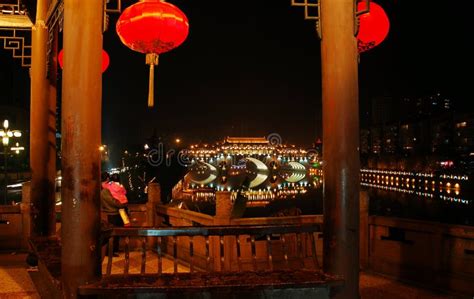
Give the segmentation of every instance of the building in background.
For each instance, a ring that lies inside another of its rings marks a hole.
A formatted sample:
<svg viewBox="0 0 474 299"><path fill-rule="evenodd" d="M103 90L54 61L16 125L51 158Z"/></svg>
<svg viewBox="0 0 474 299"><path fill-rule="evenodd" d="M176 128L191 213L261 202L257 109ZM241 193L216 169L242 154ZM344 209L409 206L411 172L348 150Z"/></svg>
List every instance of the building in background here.
<svg viewBox="0 0 474 299"><path fill-rule="evenodd" d="M362 160L367 161L375 159L379 161L383 160L406 159L419 160L424 165L437 163L438 167L470 167L474 169L474 163L469 162L474 158L474 114L455 111L451 99L445 97L439 93L422 97L405 97L397 99L392 97L379 97L372 99L370 115L367 128L361 128L360 141Z"/></svg>

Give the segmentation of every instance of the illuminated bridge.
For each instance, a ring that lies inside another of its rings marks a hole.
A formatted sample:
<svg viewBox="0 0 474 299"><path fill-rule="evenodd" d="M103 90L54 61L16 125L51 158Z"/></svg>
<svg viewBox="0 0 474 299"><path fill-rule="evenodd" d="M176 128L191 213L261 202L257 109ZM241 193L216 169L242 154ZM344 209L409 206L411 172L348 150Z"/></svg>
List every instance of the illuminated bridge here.
<svg viewBox="0 0 474 299"><path fill-rule="evenodd" d="M319 153L314 150L307 150L281 144L273 144L265 138L245 138L227 137L224 141L213 145L195 145L190 148L187 156L191 162L188 173L173 189L173 199L191 199L196 201L213 200L215 196L215 191L231 191L234 199L239 191L246 198L248 205L264 205L275 199L293 198L300 194L306 193L309 188L318 188L322 182L322 173Z"/></svg>

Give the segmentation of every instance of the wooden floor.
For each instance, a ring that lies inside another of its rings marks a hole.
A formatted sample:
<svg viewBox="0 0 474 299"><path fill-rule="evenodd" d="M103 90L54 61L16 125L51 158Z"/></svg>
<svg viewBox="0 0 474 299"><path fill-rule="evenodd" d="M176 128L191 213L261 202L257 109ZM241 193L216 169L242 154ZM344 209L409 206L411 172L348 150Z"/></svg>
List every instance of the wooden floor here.
<svg viewBox="0 0 474 299"><path fill-rule="evenodd" d="M361 298L374 299L382 298L385 299L411 299L415 298L420 299L451 299L460 298L452 295L442 294L429 290L413 286L384 277L378 275L367 273L361 273L360 280L360 288ZM130 266L129 273L140 273L141 265L141 252L130 252ZM158 259L156 253L152 252L147 252L146 273L157 273L158 265ZM112 266L112 274L118 274L123 273L125 260L123 251L118 258L114 256ZM168 273L173 273L173 260L169 258L163 258L163 272ZM178 272L189 272L189 268L184 265L178 264ZM102 268L104 274L106 271L107 258L104 258Z"/></svg>
<svg viewBox="0 0 474 299"><path fill-rule="evenodd" d="M37 275L38 272L27 272L28 267L25 262L26 254L2 253L0 256L0 298L4 299L31 298L40 298L33 282L31 276ZM444 294L438 294L435 292L396 281L387 278L372 274L362 273L360 278L361 294L361 298L404 299L418 298L421 299L438 299L463 298ZM141 256L139 252L131 252L130 269L130 273L139 273L141 265ZM153 253L147 253L147 263L146 272L149 273L157 272L157 256ZM117 274L123 272L124 259L124 255L122 252L119 257L113 259L113 265L112 272ZM163 259L163 268L164 272L173 273L173 261L170 259ZM178 265L178 271L183 272L188 272L189 270L185 265ZM106 262L105 258L103 267L105 273Z"/></svg>
<svg viewBox="0 0 474 299"><path fill-rule="evenodd" d="M158 273L158 257L155 252L147 251L146 258L146 264L145 273L149 274ZM141 252L135 251L130 252L130 257L129 274L140 274L142 257L141 259ZM119 274L123 273L124 269L125 261L125 255L122 251L118 257L113 257L112 262L112 274ZM168 258L162 258L162 268L164 273L174 273L174 264L172 259ZM178 264L178 272L189 272L189 268L183 265ZM105 257L102 264L102 273L106 273L106 269L107 265L108 257Z"/></svg>

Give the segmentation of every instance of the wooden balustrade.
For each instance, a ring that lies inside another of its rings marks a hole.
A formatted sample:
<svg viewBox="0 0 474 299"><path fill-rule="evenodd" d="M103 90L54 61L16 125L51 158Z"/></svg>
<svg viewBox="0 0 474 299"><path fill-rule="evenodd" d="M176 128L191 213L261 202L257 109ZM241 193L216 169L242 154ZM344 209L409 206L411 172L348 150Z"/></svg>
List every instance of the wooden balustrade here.
<svg viewBox="0 0 474 299"><path fill-rule="evenodd" d="M174 227L170 228L116 228L104 231L103 238L108 240L108 258L105 276L112 276L112 262L113 258L112 249L114 237L124 238L125 261L122 275L129 275L131 243L130 238L141 240L141 253L140 274L146 274L147 255L156 254L158 258L158 270L152 274L163 274L163 259L166 252L173 263L173 273L178 273L178 264L183 261L180 257L185 256L189 272L236 271L248 270L253 271L281 269L291 269L293 265L297 269L319 269L319 263L316 251L315 234L321 231L320 224L309 224L305 225L251 226ZM204 255L204 263L197 264L196 247L201 247ZM146 250L148 242L156 244L152 252ZM182 242L187 240L187 246L178 246L178 241ZM184 253L178 252L178 248L182 250L185 248L188 252ZM247 262L251 268L243 266ZM295 249L290 253L290 247ZM291 256L293 263L289 263ZM290 238L294 242L289 242ZM308 258L311 262L307 262Z"/></svg>

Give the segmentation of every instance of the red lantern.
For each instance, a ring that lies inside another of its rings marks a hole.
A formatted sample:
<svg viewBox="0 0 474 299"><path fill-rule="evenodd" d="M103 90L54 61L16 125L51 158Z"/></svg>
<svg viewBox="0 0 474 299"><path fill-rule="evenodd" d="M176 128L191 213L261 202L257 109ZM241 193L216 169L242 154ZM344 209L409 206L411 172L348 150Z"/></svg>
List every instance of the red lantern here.
<svg viewBox="0 0 474 299"><path fill-rule="evenodd" d="M128 47L133 50L146 54L146 63L150 65L148 106L153 108L154 102L153 96L154 70L154 66L158 64L158 55L174 49L184 42L187 37L189 30L189 24L186 16L182 11L172 4L159 0L141 0L123 11L116 24L116 30L122 42Z"/></svg>
<svg viewBox="0 0 474 299"><path fill-rule="evenodd" d="M109 56L105 50L102 50L102 74L108 68L110 61L110 60ZM65 51L61 50L58 56L59 66L60 64L61 70L63 67L63 58L64 52Z"/></svg>
<svg viewBox="0 0 474 299"><path fill-rule="evenodd" d="M371 1L369 6L371 11L360 16L360 23L358 35L357 34L359 52L363 52L368 50L378 45L385 39L388 34L390 25L389 20L383 8L377 4ZM360 1L357 6L358 12L366 9L366 1Z"/></svg>

